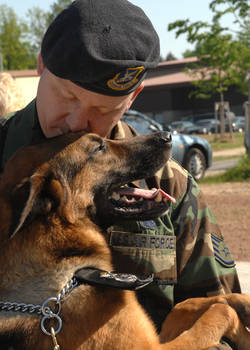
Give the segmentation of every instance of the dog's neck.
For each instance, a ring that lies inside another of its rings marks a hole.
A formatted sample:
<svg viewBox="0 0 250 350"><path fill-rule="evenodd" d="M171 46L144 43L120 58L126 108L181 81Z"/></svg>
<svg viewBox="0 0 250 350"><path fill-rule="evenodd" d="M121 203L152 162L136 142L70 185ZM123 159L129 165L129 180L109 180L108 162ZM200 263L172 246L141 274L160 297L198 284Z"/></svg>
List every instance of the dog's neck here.
<svg viewBox="0 0 250 350"><path fill-rule="evenodd" d="M58 229L58 222L55 226L57 230L53 232L54 227L50 222L50 232L47 231L47 225L38 221L31 224L28 230L18 232L13 238L5 240L1 243L4 247L5 256L0 256L0 265L7 267L1 269L0 274L1 287L0 290L0 300L5 301L12 301L26 303L39 304L48 298L57 296L60 291L72 278L76 270L85 267L90 266L110 271L112 269L110 252L108 248L104 237L94 224L89 224L84 227L81 220L67 229ZM8 259L8 265L4 264L5 259Z"/></svg>

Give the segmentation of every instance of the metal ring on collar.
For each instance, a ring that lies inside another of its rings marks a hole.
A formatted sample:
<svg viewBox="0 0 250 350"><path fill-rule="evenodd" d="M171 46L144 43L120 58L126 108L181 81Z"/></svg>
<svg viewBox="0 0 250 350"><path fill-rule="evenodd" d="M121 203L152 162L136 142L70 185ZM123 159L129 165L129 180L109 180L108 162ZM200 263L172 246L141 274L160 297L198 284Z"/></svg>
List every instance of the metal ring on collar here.
<svg viewBox="0 0 250 350"><path fill-rule="evenodd" d="M55 315L51 316L46 315L42 318L41 323L41 328L43 332L47 335L51 336L52 334L51 332L47 331L46 327L45 329L45 324L44 324L47 319L51 319L53 318L57 320L58 322L58 327L56 328L54 328L54 332L56 336L61 330L62 326L62 320L58 315L54 314Z"/></svg>
<svg viewBox="0 0 250 350"><path fill-rule="evenodd" d="M59 315L59 314L61 310L61 304L62 303L58 302L58 299L54 297L51 297L47 299L43 302L41 309L42 314L45 316L50 317L51 314L51 317L54 317L54 315ZM54 311L53 312L49 306L47 306L48 303L52 303L50 302L55 302L55 308L56 310L56 306L58 309L55 313L55 309Z"/></svg>

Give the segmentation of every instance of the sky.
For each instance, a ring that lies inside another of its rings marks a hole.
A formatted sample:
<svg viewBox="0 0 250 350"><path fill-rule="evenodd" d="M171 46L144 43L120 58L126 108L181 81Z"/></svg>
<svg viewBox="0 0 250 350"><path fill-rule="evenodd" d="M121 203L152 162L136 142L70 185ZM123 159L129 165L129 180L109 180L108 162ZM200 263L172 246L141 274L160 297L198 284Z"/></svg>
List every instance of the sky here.
<svg viewBox="0 0 250 350"><path fill-rule="evenodd" d="M151 20L160 38L161 50L161 55L165 58L170 51L176 58L181 58L184 51L188 49L192 49L192 47L186 40L185 35L182 35L178 38L175 37L175 31L168 32L167 30L168 24L180 19L188 19L192 22L201 20L211 22L212 13L209 9L209 4L212 0L129 0L134 4L141 7ZM47 12L50 8L50 6L55 0L0 0L0 4L5 4L14 9L15 13L20 17L25 18L28 9L32 8L34 6L38 6ZM228 14L223 21L223 25L231 25L233 19Z"/></svg>

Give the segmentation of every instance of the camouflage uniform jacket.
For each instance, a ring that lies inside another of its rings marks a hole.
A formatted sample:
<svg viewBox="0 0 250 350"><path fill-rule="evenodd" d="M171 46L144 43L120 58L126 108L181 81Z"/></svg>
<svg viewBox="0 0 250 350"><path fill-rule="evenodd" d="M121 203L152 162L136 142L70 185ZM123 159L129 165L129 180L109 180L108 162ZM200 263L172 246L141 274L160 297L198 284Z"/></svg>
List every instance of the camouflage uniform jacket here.
<svg viewBox="0 0 250 350"><path fill-rule="evenodd" d="M138 292L138 298L151 316L158 328L173 305L189 297L209 296L232 292L240 292L240 288L235 265L218 226L206 203L198 185L188 173L175 160L170 159L162 169L152 178L141 181L140 186L161 188L176 199L176 203L170 203L167 212L161 217L153 221L128 221L120 222L109 228L109 243L113 253L116 271L130 272L145 275L155 273L155 282ZM44 139L37 117L35 100L23 110L18 112L7 121L2 129L3 133L1 139L5 141L2 150L2 168L11 155L20 147ZM118 139L137 134L128 126L120 122L112 131L111 138Z"/></svg>

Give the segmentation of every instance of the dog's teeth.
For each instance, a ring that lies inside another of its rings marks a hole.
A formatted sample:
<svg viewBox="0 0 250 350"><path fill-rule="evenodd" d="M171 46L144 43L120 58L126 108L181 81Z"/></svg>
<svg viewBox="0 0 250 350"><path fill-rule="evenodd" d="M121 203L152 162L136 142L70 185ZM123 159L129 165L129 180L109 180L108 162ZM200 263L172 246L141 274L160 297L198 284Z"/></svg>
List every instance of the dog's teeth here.
<svg viewBox="0 0 250 350"><path fill-rule="evenodd" d="M111 196L112 199L116 200L120 200L120 194L116 192L113 192Z"/></svg>
<svg viewBox="0 0 250 350"><path fill-rule="evenodd" d="M122 201L126 201L127 199L128 198L124 195L120 198Z"/></svg>
<svg viewBox="0 0 250 350"><path fill-rule="evenodd" d="M162 194L159 192L154 199L154 201L159 202L163 201L162 200Z"/></svg>
<svg viewBox="0 0 250 350"><path fill-rule="evenodd" d="M141 196L139 200L141 203L143 200L143 198Z"/></svg>

